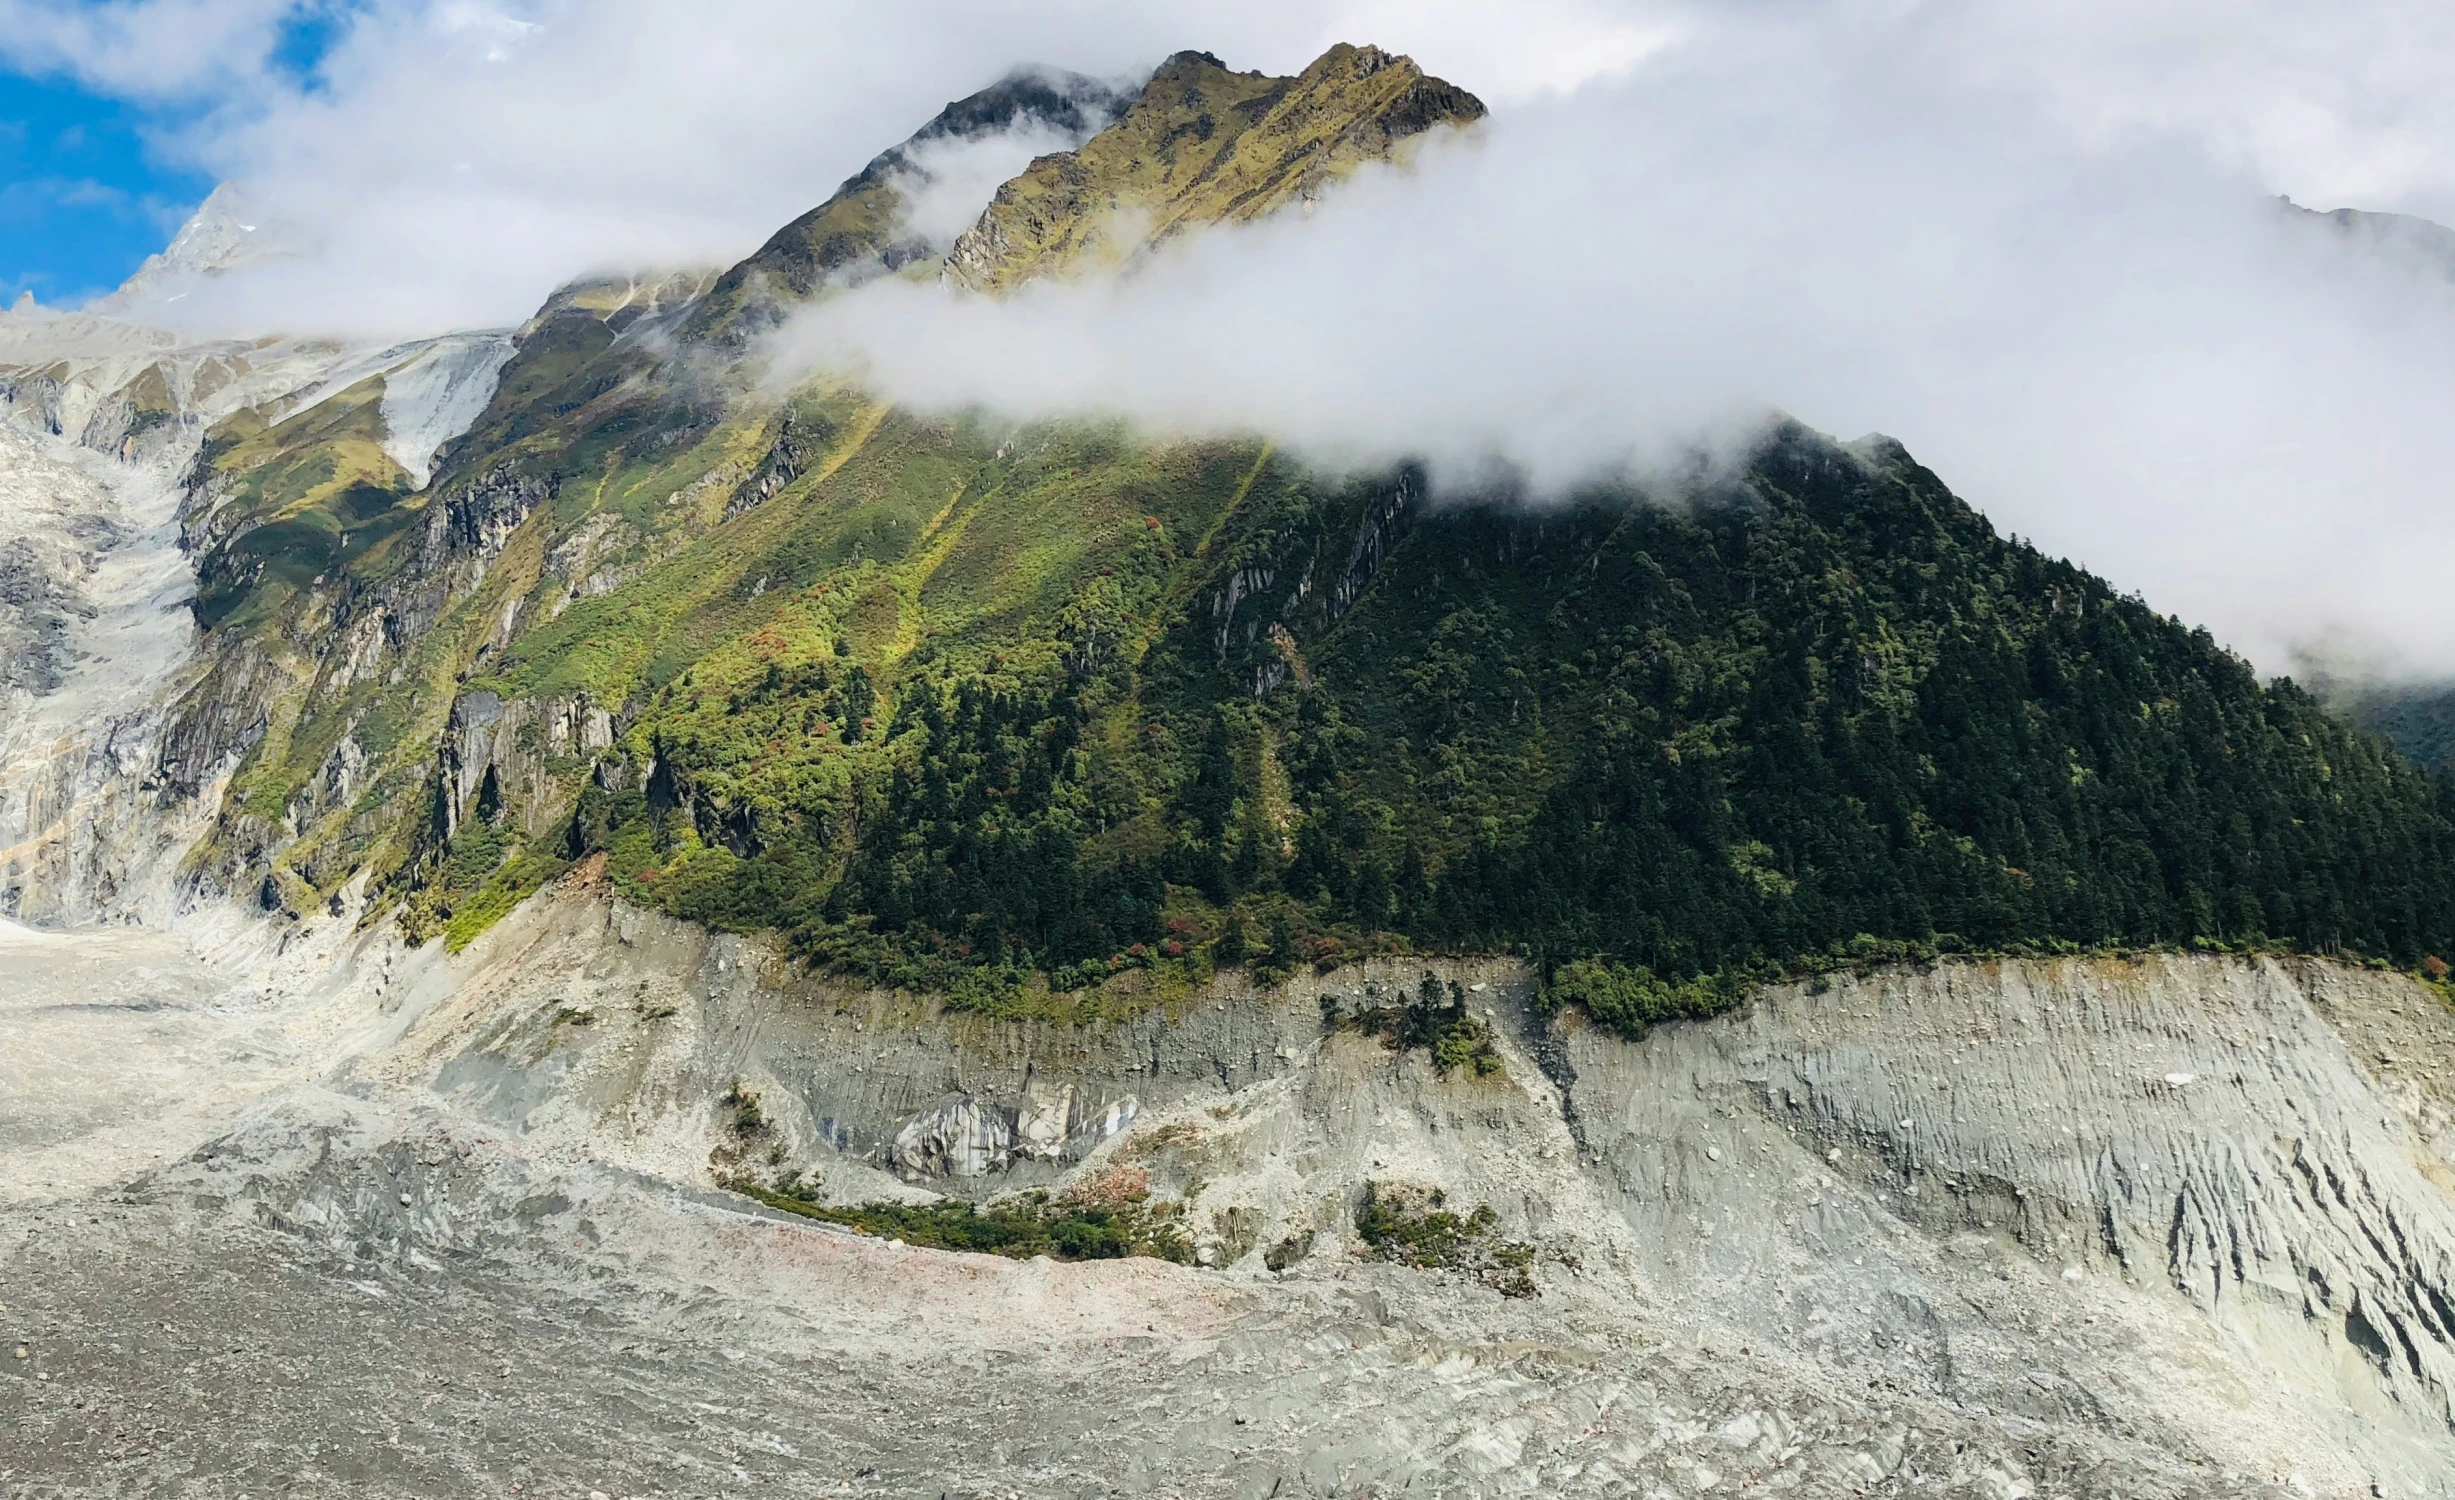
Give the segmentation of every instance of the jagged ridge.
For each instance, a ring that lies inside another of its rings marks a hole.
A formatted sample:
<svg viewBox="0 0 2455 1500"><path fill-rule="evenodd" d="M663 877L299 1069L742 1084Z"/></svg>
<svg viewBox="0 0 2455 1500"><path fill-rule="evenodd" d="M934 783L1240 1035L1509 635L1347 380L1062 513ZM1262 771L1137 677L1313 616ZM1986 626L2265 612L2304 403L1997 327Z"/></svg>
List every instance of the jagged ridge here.
<svg viewBox="0 0 2455 1500"><path fill-rule="evenodd" d="M1161 67L1123 118L1075 152L1042 158L1008 184L947 256L948 275L977 290L1000 288L1086 266L1112 266L1192 225L1253 220L1318 194L1327 183L1369 161L1387 160L1401 144L1440 125L1468 125L1486 112L1474 95L1423 74L1410 59L1341 43L1293 79L1232 72L1208 53L1180 52Z"/></svg>

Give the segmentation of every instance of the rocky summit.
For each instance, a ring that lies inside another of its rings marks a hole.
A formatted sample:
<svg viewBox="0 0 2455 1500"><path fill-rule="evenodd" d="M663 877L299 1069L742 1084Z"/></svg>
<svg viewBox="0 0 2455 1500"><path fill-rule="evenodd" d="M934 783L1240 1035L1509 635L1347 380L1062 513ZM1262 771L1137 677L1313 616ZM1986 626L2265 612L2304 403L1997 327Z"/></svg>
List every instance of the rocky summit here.
<svg viewBox="0 0 2455 1500"><path fill-rule="evenodd" d="M1135 276L1176 241L1309 206L1472 139L1484 104L1398 55L1342 44L1289 78L1182 51L1137 85L1028 68L952 104L734 267L647 267L564 286L521 325L375 346L287 335L207 342L146 324L151 298L265 255L226 192L122 293L83 312L0 314L0 1421L0 1495L1897 1495L1986 1497L2455 1496L2455 792L2349 716L2084 570L2002 535L1900 444L1769 423L1727 462L1527 505L1505 487L1441 490L1416 466L1334 473L1269 443L899 409L844 372L780 367L771 335L801 308L893 276L997 298L1035 281ZM2403 246L2418 232L2353 216L2333 228Z"/></svg>

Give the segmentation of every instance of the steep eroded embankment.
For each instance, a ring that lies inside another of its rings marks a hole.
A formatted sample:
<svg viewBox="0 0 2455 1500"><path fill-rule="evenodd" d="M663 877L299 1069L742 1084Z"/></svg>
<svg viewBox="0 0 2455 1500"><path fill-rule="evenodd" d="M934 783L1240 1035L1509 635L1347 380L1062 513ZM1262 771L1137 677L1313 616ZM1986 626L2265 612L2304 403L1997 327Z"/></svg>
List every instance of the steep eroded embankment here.
<svg viewBox="0 0 2455 1500"><path fill-rule="evenodd" d="M1223 1495L1258 1471L1318 1494L1436 1477L1453 1493L1609 1491L1618 1482L1848 1486L1925 1494L2448 1494L2451 1207L2445 1169L2455 1012L2403 977L2331 964L2205 957L1938 965L1777 990L1725 1019L1663 1027L1635 1044L1536 1011L1530 978L1514 963L1379 961L1257 992L1236 975L1102 1021L1004 1021L794 977L758 946L615 904L578 882L535 900L459 958L370 944L355 983L365 1048L337 1080L376 1113L341 1130L311 1101L277 1108L224 1143L204 1194L367 1267L474 1264L575 1288L608 1274L713 1300L658 1335L690 1344L751 1308L768 1353L812 1343L918 1377L1003 1334L1014 1263L856 1240L710 1190L729 1176L806 1183L834 1203L1135 1183L1174 1208L1195 1264L1045 1268L1086 1309L1116 1292L1182 1306L1145 1318L1174 1372L1159 1385L1107 1335L1047 1334L996 1358L1061 1362L1078 1396L1011 1384L935 1461L1027 1486L1054 1481L1076 1457L997 1445L1079 1401L1138 1402L1163 1384L1183 1410L1143 1432L1148 1483ZM1526 1286L1466 1259L1446 1271L1391 1266L1357 1231L1367 1183L1494 1211L1489 1245L1522 1249ZM1490 1027L1498 1070L1451 1069L1323 1018L1410 995L1429 969ZM876 1256L919 1289L953 1279L990 1292L904 1298L891 1336L835 1313ZM488 1162L430 1200L410 1162L438 1129ZM1366 1324L1335 1339L1247 1338L1230 1361L1219 1329L1239 1319L1337 1325L1361 1306ZM1223 1448L1186 1437L1194 1390L1252 1411Z"/></svg>

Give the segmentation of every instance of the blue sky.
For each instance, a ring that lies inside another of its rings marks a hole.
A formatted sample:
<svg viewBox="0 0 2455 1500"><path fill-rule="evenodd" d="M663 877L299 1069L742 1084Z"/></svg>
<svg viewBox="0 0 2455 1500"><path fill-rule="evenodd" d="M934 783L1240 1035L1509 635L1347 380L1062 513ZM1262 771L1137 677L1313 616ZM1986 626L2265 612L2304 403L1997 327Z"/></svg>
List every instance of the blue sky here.
<svg viewBox="0 0 2455 1500"><path fill-rule="evenodd" d="M0 74L0 295L12 303L27 289L44 303L68 304L113 287L162 244L213 185L209 177L178 165L148 141L148 130L168 123L121 102L95 95L71 83Z"/></svg>
<svg viewBox="0 0 2455 1500"><path fill-rule="evenodd" d="M179 147L183 132L203 117L204 103L119 99L64 74L29 76L0 64L0 302L12 303L26 290L46 305L71 306L114 287L166 241L215 184ZM277 35L267 70L295 88L313 91L315 68L348 15L348 4L305 0Z"/></svg>

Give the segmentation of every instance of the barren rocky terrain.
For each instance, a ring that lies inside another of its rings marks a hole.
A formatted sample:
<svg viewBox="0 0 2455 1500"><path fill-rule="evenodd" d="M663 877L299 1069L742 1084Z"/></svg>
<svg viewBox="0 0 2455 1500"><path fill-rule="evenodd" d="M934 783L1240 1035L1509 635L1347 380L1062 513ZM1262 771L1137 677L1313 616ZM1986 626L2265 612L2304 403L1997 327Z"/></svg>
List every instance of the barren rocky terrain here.
<svg viewBox="0 0 2455 1500"><path fill-rule="evenodd" d="M1323 1006L1417 981L1422 965L1359 966L1256 994L1236 980L1140 1016L1083 1027L983 1020L791 978L754 945L620 907L581 881L541 897L458 960L376 939L302 935L244 984L149 937L17 935L1 952L13 996L0 1280L6 1348L0 1494L710 1495L1890 1494L2004 1496L2447 1494L2448 1071L2455 1016L2409 980L2331 965L2172 958L1883 970L1628 1043L1540 1019L1513 964L1439 965L1490 1019L1503 1066L1481 1078L1322 1024ZM1064 1185L1131 1172L1181 1212L1202 1263L1025 1261L917 1248L782 1214L712 1185L712 1155L740 1145L720 1098L735 1082L759 1091L774 1131L759 1172L803 1171L839 1202ZM1487 1276L1378 1261L1354 1231L1365 1182L1437 1187L1531 1249L1532 1296L1507 1296ZM339 960L325 988L266 983L284 964ZM968 1120L973 1154L919 1151ZM1064 1130L1019 1131L1068 1090Z"/></svg>

